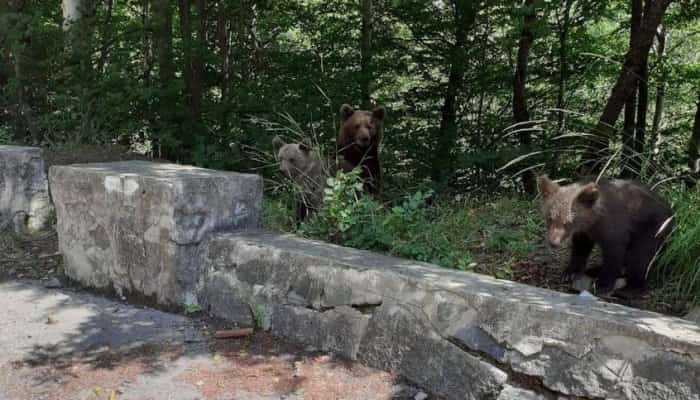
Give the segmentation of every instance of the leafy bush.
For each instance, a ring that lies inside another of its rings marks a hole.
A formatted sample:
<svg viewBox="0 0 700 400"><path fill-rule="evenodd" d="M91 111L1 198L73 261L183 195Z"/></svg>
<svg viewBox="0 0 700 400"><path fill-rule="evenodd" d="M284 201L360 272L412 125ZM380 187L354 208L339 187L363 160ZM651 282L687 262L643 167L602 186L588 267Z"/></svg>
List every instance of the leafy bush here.
<svg viewBox="0 0 700 400"><path fill-rule="evenodd" d="M685 299L696 304L700 303L700 189L693 191L671 193L672 205L675 212L673 233L660 256L659 263L662 269L664 282L664 288L666 292L670 292L677 299Z"/></svg>
<svg viewBox="0 0 700 400"><path fill-rule="evenodd" d="M436 263L446 267L466 269L472 261L468 251L462 249L449 237L442 224L436 224L435 220L439 217L439 208L426 207L426 201L431 198L432 192L419 192L405 197L400 204L392 207L385 206L368 196L361 196L362 184L358 169L349 173L339 172L335 178L329 178L324 197L324 208L310 221L302 225L299 231L306 236L326 240L343 245L357 248L390 252L391 254L421 261Z"/></svg>
<svg viewBox="0 0 700 400"><path fill-rule="evenodd" d="M384 210L380 204L368 196L360 196L363 189L359 168L347 173L339 170L335 177L328 178L327 187L324 192L324 206L309 222L302 225L299 232L306 236L328 240L332 242L354 247L366 249L385 250L390 249L390 238L386 237L381 227L380 218Z"/></svg>
<svg viewBox="0 0 700 400"><path fill-rule="evenodd" d="M0 145L5 145L10 144L12 137L10 132L6 127L2 126L0 126Z"/></svg>

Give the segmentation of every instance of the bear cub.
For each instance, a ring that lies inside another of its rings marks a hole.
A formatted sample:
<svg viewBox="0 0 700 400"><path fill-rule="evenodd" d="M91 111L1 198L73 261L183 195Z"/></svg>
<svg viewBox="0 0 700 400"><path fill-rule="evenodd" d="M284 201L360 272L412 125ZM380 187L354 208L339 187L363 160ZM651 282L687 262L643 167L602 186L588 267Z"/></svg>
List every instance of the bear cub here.
<svg viewBox="0 0 700 400"><path fill-rule="evenodd" d="M383 128L385 113L384 107L378 107L372 111L356 110L349 105L345 104L340 109L341 126L337 139L338 156L344 160L341 166L344 172L348 172L358 166L362 168L361 175L364 185L364 191L376 195L381 195L381 166L379 157L380 147L383 136Z"/></svg>
<svg viewBox="0 0 700 400"><path fill-rule="evenodd" d="M602 250L603 263L591 277L597 278L596 287L598 295L610 294L614 289L615 281L624 275L629 289L644 289L650 265L671 230L673 212L660 196L638 183L625 180L618 180L594 182L579 182L562 186L544 176L539 176L537 181L546 223L546 237L551 246L558 247L571 239L571 253L569 263L562 276L567 280L572 280L584 272L593 247L597 244Z"/></svg>
<svg viewBox="0 0 700 400"><path fill-rule="evenodd" d="M291 180L295 185L296 209L296 218L298 222L303 221L321 208L323 200L323 192L326 180L326 173L322 159L316 150L303 143L285 143L281 137L275 136L272 142L281 173Z"/></svg>

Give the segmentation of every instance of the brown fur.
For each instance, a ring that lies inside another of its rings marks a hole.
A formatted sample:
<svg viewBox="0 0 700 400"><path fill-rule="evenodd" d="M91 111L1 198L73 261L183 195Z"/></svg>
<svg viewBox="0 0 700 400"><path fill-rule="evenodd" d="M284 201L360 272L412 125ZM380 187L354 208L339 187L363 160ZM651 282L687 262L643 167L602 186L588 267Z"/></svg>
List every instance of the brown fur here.
<svg viewBox="0 0 700 400"><path fill-rule="evenodd" d="M381 193L382 173L379 155L381 142L383 137L383 129L385 112L384 108L380 107L371 112L362 110L355 110L345 103L340 109L341 125L337 140L338 153L346 162L343 166L345 173L358 166L362 167L362 178L364 182L365 191L377 195Z"/></svg>
<svg viewBox="0 0 700 400"><path fill-rule="evenodd" d="M318 152L307 145L302 143L285 143L281 137L277 136L273 139L273 146L281 172L295 184L296 198L296 215L297 221L303 221L321 208L323 200L323 191L327 175L321 158Z"/></svg>
<svg viewBox="0 0 700 400"><path fill-rule="evenodd" d="M626 276L630 288L639 289L645 286L648 270L670 229L672 212L663 199L649 189L636 182L621 180L594 182L579 182L561 186L542 175L538 179L538 186L542 199L543 212L546 220L547 240L552 246L559 246L570 240L572 244L571 259L564 273L565 278L571 279L584 272L587 260L595 244L600 245L603 256L603 264L599 269L597 286L599 293L611 292L618 277Z"/></svg>

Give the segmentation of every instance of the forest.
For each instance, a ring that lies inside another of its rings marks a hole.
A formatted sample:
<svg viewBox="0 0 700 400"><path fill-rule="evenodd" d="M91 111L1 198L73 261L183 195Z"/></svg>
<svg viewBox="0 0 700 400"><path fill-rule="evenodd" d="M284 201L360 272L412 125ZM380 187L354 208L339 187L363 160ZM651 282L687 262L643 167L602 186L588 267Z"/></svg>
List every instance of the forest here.
<svg viewBox="0 0 700 400"><path fill-rule="evenodd" d="M663 194L674 210L675 229L657 262L660 271L649 294L628 304L679 315L700 302L700 67L700 2L693 0L245 0L62 0L0 0L0 144L39 145L77 163L94 151L106 159L110 152L135 152L154 159L218 169L263 174L266 179L265 227L344 244L560 290L568 290L559 278L567 254L547 248L535 177L542 174L571 183L581 176L636 178ZM383 186L381 198L358 195L358 173L340 173L327 179L322 210L299 225L294 219L294 187L280 173L272 143L275 136L312 145L321 155L334 157L342 103L367 111L382 105L386 113L381 151Z"/></svg>

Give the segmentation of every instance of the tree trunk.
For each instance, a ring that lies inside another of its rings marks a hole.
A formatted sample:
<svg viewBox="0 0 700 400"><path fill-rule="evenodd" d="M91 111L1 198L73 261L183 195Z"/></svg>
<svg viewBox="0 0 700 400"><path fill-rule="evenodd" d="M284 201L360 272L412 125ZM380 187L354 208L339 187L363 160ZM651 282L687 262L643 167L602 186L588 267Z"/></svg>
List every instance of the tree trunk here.
<svg viewBox="0 0 700 400"><path fill-rule="evenodd" d="M158 77L160 85L163 90L167 90L171 85L174 75L172 42L172 10L169 0L153 0L153 15L155 43L157 50L157 57L159 69Z"/></svg>
<svg viewBox="0 0 700 400"><path fill-rule="evenodd" d="M173 43L172 8L169 0L152 0L153 28L153 42L155 46L158 69L159 102L157 104L157 114L159 117L160 124L167 125L172 119L172 110L176 105L176 93L174 93L172 83L175 75L173 57ZM155 129L156 133L154 140L155 144L154 148L158 150L157 156L163 158L174 161L175 157L175 151L170 145L162 143L159 139L158 133L163 132L164 125L159 129Z"/></svg>
<svg viewBox="0 0 700 400"><path fill-rule="evenodd" d="M457 134L457 95L463 83L465 67L466 34L473 26L476 16L476 3L472 0L453 0L453 7L455 14L454 24L455 42L452 47L450 57L450 66L448 82L444 98L441 121L438 133L432 161L431 176L437 188L441 189L445 187L454 173L454 157L451 152L456 144Z"/></svg>
<svg viewBox="0 0 700 400"><path fill-rule="evenodd" d="M109 53L108 45L110 38L109 32L110 30L110 24L112 16L113 10L113 0L106 0L106 14L104 22L103 31L101 35L102 37L100 56L97 69L98 73L103 74L106 72L104 70L105 66L107 57Z"/></svg>
<svg viewBox="0 0 700 400"><path fill-rule="evenodd" d="M528 60L530 49L534 39L532 28L536 20L534 5L534 0L525 0L523 4L523 8L525 12L523 26L518 49L515 74L513 81L513 113L515 122L519 124L519 141L525 152L531 151L532 141L531 135L527 128L529 128L530 115L527 105L527 95L526 91ZM525 191L529 194L534 194L536 190L535 178L532 170L526 170L522 176Z"/></svg>
<svg viewBox="0 0 700 400"><path fill-rule="evenodd" d="M75 25L81 19L82 13L82 0L62 0L62 10L63 22L62 26L64 32L70 32Z"/></svg>
<svg viewBox="0 0 700 400"><path fill-rule="evenodd" d="M693 188L697 185L697 182L700 177L700 97L699 95L696 111L694 123L688 147L688 161L690 169L690 174L689 179L686 180L688 187Z"/></svg>
<svg viewBox="0 0 700 400"><path fill-rule="evenodd" d="M650 157L655 157L659 154L660 136L659 132L664 109L665 89L665 83L667 79L668 73L666 66L664 65L665 51L667 43L667 38L666 31L664 26L660 26L657 36L657 46L656 50L657 54L657 65L659 65L662 70L661 75L657 83L655 101L655 107L650 138L650 143L654 147Z"/></svg>
<svg viewBox="0 0 700 400"><path fill-rule="evenodd" d="M191 112L195 120L200 121L201 119L204 85L203 79L204 69L204 65L203 60L207 57L205 53L207 49L206 0L195 0L195 5L197 13L197 42L195 46L197 53L192 62L192 70L191 104Z"/></svg>
<svg viewBox="0 0 700 400"><path fill-rule="evenodd" d="M231 81L231 40L230 17L227 9L225 3L219 3L220 8L217 23L217 36L219 51L221 59L220 74L219 82L220 81L222 96L222 102L228 102L229 98Z"/></svg>
<svg viewBox="0 0 700 400"><path fill-rule="evenodd" d="M666 10L673 0L646 0L650 2L646 13L643 17L639 39L635 46L630 48L625 57L624 63L609 97L598 123L594 129L594 133L598 136L584 154L579 170L580 174L598 173L604 165L605 153L608 149L615 125L625 103L637 88L637 81L642 71L644 60L648 59L648 54L658 27L662 20Z"/></svg>
<svg viewBox="0 0 700 400"><path fill-rule="evenodd" d="M198 14L197 36L200 43L196 43L193 36L191 6L191 0L180 0L179 5L181 34L183 39L183 52L184 58L183 75L186 91L185 97L188 110L193 120L198 120L201 118L202 96L202 92L201 73L203 69L201 65L201 57L193 55L193 50L197 51L201 51L204 44L205 37L204 26L204 9L205 5L203 0L195 0L195 4Z"/></svg>
<svg viewBox="0 0 700 400"><path fill-rule="evenodd" d="M568 76L568 36L570 27L571 17L570 13L574 0L564 0L563 9L563 14L561 22L558 21L559 29L559 77L557 99L558 118L557 125L557 130L558 134L563 134L565 126L565 113L563 110L565 106L565 101L566 83Z"/></svg>
<svg viewBox="0 0 700 400"><path fill-rule="evenodd" d="M641 59L638 83L637 110L634 143L635 155L640 168L645 147L648 105L648 51L647 55ZM644 15L648 14L651 4L651 0L647 0L644 11ZM656 35L657 29L655 26L654 32ZM637 171L641 173L641 169Z"/></svg>
<svg viewBox="0 0 700 400"><path fill-rule="evenodd" d="M637 169L634 160L636 160L635 153L636 144L635 141L635 132L637 112L637 95L639 91L639 81L635 80L634 84L635 88L625 102L624 111L624 119L622 135L623 151L623 158L622 163L623 169L621 175L624 178L631 178L636 175ZM643 0L632 0L631 9L630 32L629 49L636 48L639 38L643 15Z"/></svg>
<svg viewBox="0 0 700 400"><path fill-rule="evenodd" d="M361 4L361 38L360 42L361 58L361 95L362 107L366 109L371 109L371 84L372 80L371 61L371 42L373 22L372 19L372 0L360 0Z"/></svg>

